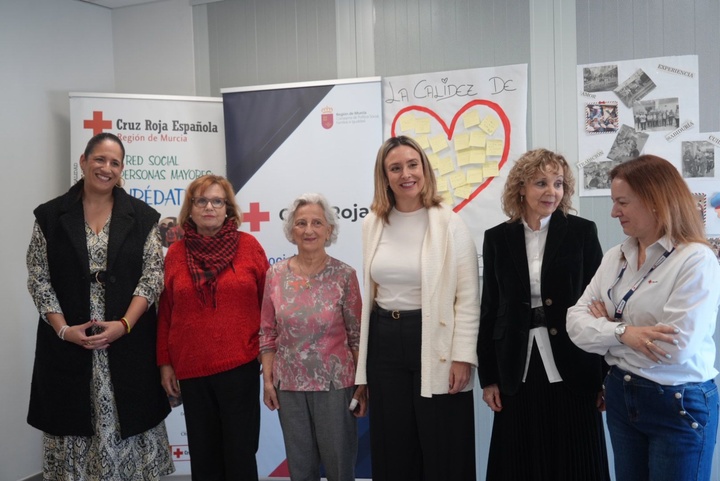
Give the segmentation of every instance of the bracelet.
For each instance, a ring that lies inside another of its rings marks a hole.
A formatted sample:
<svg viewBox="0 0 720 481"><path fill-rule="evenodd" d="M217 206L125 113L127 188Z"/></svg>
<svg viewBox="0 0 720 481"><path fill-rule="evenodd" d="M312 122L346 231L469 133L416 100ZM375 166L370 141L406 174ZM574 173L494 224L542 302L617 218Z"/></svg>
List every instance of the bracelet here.
<svg viewBox="0 0 720 481"><path fill-rule="evenodd" d="M64 336L65 332L70 326L66 324L60 328L57 334L60 339L64 341L65 341Z"/></svg>
<svg viewBox="0 0 720 481"><path fill-rule="evenodd" d="M131 327L129 321L124 317L123 316L120 320L120 321L125 327L127 333L128 335L131 331Z"/></svg>

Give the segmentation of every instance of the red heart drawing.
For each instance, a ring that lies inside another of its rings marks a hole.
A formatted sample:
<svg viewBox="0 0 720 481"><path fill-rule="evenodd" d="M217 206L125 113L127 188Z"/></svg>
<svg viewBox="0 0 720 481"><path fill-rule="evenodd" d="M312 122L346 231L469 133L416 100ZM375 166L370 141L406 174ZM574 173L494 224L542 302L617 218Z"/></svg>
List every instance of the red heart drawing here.
<svg viewBox="0 0 720 481"><path fill-rule="evenodd" d="M464 105L459 111L455 114L449 127L444 121L436 112L429 108L421 106L411 106L401 109L394 117L391 128L391 135L396 137L396 125L400 117L405 113L411 111L418 111L429 115L438 121L446 134L448 140L452 140L455 130L456 123L466 111L475 106L485 106L495 111L501 119L505 134L503 150L498 166L499 172L507 161L510 147L511 131L510 121L502 108L496 103L485 100L474 100ZM488 186L496 177L492 177L485 180L465 199L453 208L454 212L458 212Z"/></svg>

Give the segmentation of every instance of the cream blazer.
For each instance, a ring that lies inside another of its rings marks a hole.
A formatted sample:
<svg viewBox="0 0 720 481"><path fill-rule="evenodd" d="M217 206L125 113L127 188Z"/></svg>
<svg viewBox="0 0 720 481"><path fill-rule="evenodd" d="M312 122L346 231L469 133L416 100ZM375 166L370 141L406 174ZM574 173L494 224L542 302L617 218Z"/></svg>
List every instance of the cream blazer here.
<svg viewBox="0 0 720 481"><path fill-rule="evenodd" d="M479 326L479 277L477 253L474 241L462 219L447 206L428 208L429 221L422 247L421 305L422 309L421 380L421 396L430 398L434 394L448 394L450 369L452 361L469 362L473 367L469 383L463 391L472 391L477 363L477 341ZM366 370L370 315L374 302L376 287L370 276L370 267L382 234L384 223L371 212L365 218L363 224L363 288L364 298L361 321L361 332L356 384L367 384Z"/></svg>

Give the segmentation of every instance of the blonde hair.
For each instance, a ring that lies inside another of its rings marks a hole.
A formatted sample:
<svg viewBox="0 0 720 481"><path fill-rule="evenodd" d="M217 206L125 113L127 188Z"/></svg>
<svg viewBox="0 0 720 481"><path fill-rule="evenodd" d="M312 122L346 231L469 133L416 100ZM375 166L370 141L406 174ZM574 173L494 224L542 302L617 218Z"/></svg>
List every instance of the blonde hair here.
<svg viewBox="0 0 720 481"><path fill-rule="evenodd" d="M642 155L615 166L610 172L610 180L621 179L626 182L645 207L654 214L658 227L658 235L663 236L669 236L674 243L687 243L696 242L709 245L705 235L703 220L698 213L693 197L686 183L678 171L669 161L654 155Z"/></svg>
<svg viewBox="0 0 720 481"><path fill-rule="evenodd" d="M226 210L227 218L234 218L239 227L242 222L242 213L235 200L235 192L230 182L222 176L209 174L200 177L190 183L186 190L182 207L178 219L178 225L183 226L185 222L189 222L196 227L194 222L191 218L192 206L192 199L204 192L213 185L218 185L223 189L226 203Z"/></svg>
<svg viewBox="0 0 720 481"><path fill-rule="evenodd" d="M514 164L508 175L501 198L502 210L509 218L508 222L515 222L524 217L526 206L521 197L521 189L540 173L559 172L563 175L563 196L558 206L565 216L573 209L571 200L575 186L575 180L571 168L563 156L549 150L540 148L526 152Z"/></svg>
<svg viewBox="0 0 720 481"><path fill-rule="evenodd" d="M385 224L389 223L389 215L396 202L394 194L390 188L384 164L386 158L393 149L400 146L408 146L417 152L423 170L424 184L420 193L422 205L427 208L439 206L442 200L437 191L437 183L433 170L423 149L416 141L406 136L398 136L387 139L378 150L374 171L374 197L370 208Z"/></svg>

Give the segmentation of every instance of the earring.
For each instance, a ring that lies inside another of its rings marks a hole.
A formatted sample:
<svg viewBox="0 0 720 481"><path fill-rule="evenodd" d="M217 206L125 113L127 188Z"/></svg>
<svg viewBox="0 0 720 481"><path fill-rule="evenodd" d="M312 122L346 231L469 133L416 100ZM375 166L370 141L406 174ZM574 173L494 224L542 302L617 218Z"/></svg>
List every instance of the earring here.
<svg viewBox="0 0 720 481"><path fill-rule="evenodd" d="M524 195L520 195L520 201L521 203L524 202Z"/></svg>

